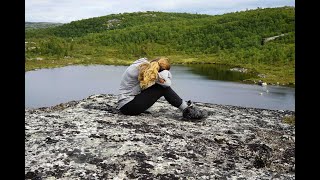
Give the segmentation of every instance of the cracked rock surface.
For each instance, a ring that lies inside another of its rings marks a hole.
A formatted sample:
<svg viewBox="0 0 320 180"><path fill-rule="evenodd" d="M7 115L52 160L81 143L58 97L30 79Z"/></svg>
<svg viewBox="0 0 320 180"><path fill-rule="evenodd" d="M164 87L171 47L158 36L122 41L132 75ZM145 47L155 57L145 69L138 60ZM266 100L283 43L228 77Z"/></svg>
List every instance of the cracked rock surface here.
<svg viewBox="0 0 320 180"><path fill-rule="evenodd" d="M295 126L283 123L283 117L294 115L295 111L270 110L201 103L194 103L200 108L208 111L208 117L201 121L193 122L183 120L180 110L172 106L162 99L158 100L147 112L137 116L127 116L120 113L114 108L117 100L116 96L108 94L91 95L80 101L73 101L51 107L25 110L25 179L240 179L295 179Z"/></svg>

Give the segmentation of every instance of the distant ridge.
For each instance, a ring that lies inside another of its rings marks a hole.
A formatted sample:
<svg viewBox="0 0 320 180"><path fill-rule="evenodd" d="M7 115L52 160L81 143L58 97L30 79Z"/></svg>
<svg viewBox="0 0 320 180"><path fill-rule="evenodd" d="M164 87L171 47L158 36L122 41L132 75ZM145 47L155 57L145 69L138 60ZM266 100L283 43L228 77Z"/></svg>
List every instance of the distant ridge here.
<svg viewBox="0 0 320 180"><path fill-rule="evenodd" d="M25 28L26 30L31 29L38 29L43 28L54 27L62 25L64 23L60 23L44 22L25 22Z"/></svg>

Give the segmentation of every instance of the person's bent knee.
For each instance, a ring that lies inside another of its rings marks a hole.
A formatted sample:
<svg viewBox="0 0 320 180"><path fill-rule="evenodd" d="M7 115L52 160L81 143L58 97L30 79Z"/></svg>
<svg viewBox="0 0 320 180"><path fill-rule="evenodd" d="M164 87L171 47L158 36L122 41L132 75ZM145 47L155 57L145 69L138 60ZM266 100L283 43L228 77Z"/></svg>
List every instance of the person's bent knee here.
<svg viewBox="0 0 320 180"><path fill-rule="evenodd" d="M120 112L125 115L135 116L141 114L140 112L136 112L128 111L125 109L120 108Z"/></svg>
<svg viewBox="0 0 320 180"><path fill-rule="evenodd" d="M173 91L171 87L163 87L163 91L166 92Z"/></svg>

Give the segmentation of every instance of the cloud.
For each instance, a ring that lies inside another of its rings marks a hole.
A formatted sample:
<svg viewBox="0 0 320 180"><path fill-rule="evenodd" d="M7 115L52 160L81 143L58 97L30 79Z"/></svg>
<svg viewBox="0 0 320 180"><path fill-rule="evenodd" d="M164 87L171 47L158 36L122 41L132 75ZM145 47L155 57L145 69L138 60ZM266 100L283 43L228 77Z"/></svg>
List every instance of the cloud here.
<svg viewBox="0 0 320 180"><path fill-rule="evenodd" d="M248 9L254 9L258 7L264 8L268 7L291 6L295 5L295 0L163 0L159 1L141 0L81 0L25 0L25 20L32 22L61 22L65 23L77 20L107 15L110 14L115 14L127 12L148 11L178 12L196 13L205 14L212 14L210 15L220 14Z"/></svg>

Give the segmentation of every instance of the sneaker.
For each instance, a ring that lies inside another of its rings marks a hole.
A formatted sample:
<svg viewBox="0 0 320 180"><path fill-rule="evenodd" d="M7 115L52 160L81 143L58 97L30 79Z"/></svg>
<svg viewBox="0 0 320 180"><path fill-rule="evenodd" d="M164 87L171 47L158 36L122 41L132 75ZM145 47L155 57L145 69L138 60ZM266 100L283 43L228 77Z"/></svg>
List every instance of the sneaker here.
<svg viewBox="0 0 320 180"><path fill-rule="evenodd" d="M193 102L190 100L188 100L187 103L188 106L193 106Z"/></svg>
<svg viewBox="0 0 320 180"><path fill-rule="evenodd" d="M190 120L194 119L199 120L203 118L207 117L207 112L203 110L198 109L200 108L195 107L191 101L187 101L188 107L183 110L183 118Z"/></svg>

